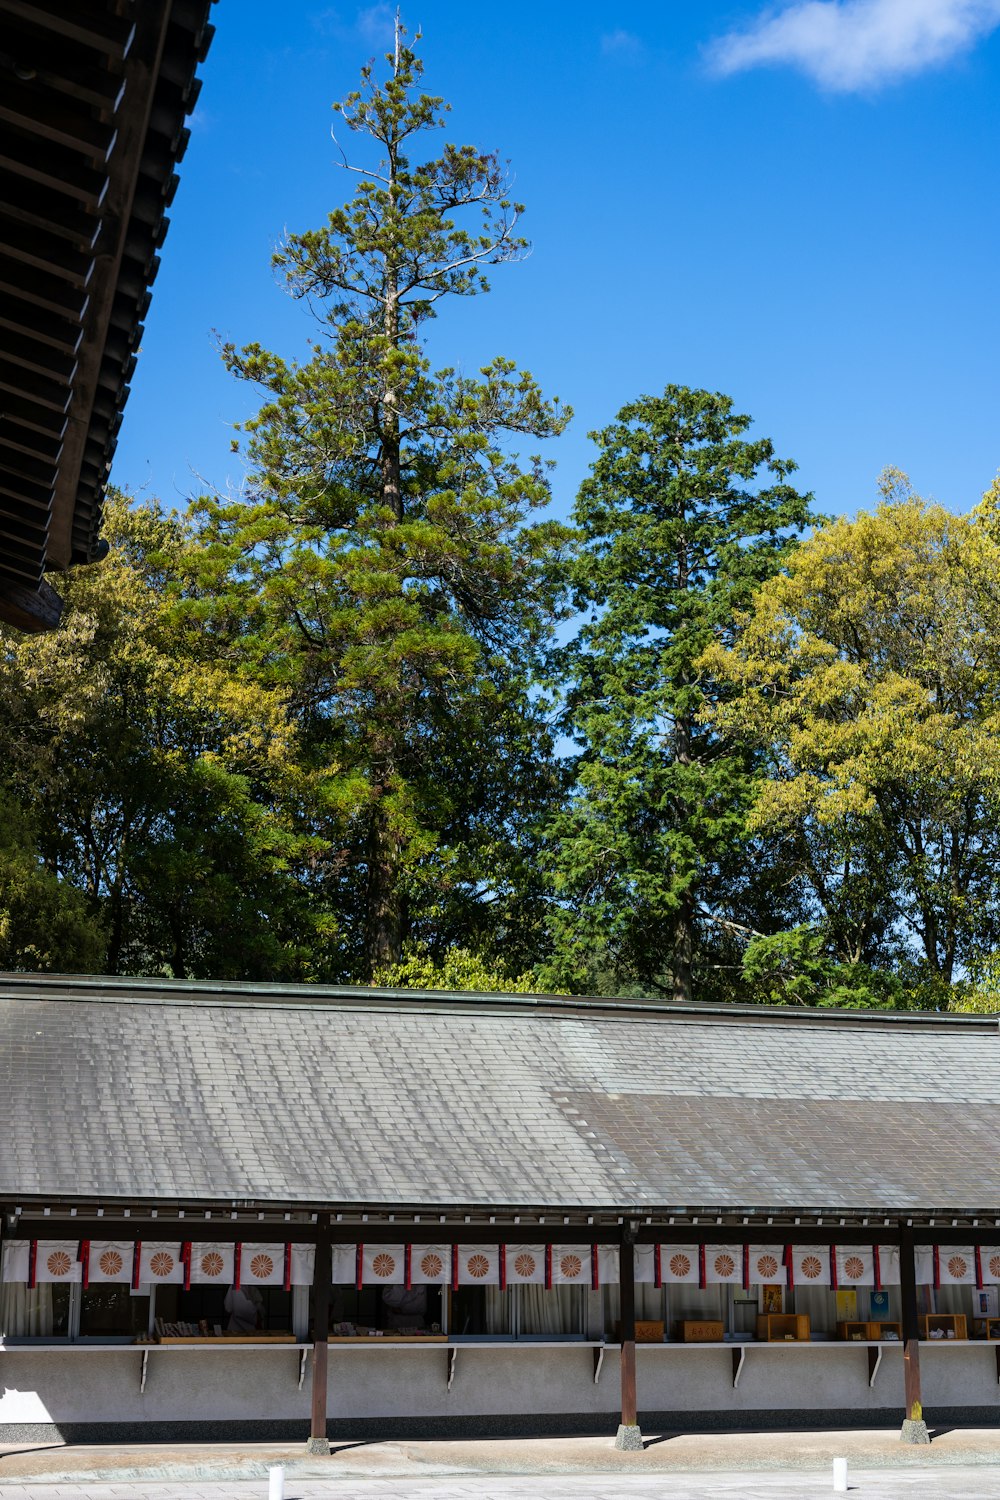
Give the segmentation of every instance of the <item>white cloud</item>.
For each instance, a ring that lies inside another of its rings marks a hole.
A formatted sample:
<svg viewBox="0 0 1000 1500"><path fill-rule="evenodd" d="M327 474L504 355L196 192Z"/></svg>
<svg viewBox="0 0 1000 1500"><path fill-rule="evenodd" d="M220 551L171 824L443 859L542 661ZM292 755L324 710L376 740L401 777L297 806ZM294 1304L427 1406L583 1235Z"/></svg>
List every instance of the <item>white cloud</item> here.
<svg viewBox="0 0 1000 1500"><path fill-rule="evenodd" d="M636 57L643 51L643 43L639 37L623 29L619 28L614 31L601 36L600 43L602 52L605 56Z"/></svg>
<svg viewBox="0 0 1000 1500"><path fill-rule="evenodd" d="M797 68L829 90L848 91L867 89L939 66L971 47L1000 24L1000 0L797 0L780 8L770 7L745 29L729 32L708 47L708 58L713 71L724 76L760 66L783 64Z"/></svg>

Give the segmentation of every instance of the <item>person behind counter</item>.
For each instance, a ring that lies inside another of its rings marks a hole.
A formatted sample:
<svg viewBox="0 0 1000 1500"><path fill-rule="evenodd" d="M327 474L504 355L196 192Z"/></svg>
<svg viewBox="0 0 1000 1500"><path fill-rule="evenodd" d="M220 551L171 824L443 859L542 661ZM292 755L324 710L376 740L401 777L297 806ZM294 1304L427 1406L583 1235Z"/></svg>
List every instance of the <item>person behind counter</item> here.
<svg viewBox="0 0 1000 1500"><path fill-rule="evenodd" d="M246 1288L231 1286L226 1295L224 1303L224 1310L230 1314L228 1325L228 1332L243 1334L254 1332L262 1326L263 1316L263 1299L259 1290L255 1287Z"/></svg>

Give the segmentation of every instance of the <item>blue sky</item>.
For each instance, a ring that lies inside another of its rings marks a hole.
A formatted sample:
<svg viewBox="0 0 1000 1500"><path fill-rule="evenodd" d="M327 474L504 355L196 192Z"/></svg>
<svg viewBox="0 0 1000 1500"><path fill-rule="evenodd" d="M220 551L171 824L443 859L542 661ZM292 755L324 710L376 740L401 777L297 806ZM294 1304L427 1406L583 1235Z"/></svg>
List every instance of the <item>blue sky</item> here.
<svg viewBox="0 0 1000 1500"><path fill-rule="evenodd" d="M447 135L510 157L533 251L521 265L496 269L491 295L443 308L433 336L440 361L476 367L497 353L516 359L577 412L570 431L551 447L557 510L567 511L592 456L587 430L607 424L624 402L673 382L724 390L800 469L799 479L829 514L871 505L878 471L889 462L907 470L919 491L961 511L974 504L1000 466L1000 302L996 259L1000 236L1000 0L807 0L770 6L726 0L659 0L622 6L422 0L402 10L405 23L422 25L427 87L454 105ZM257 340L289 356L305 353L310 323L273 280L268 258L284 231L311 228L352 191L330 137L331 103L355 85L359 67L391 41L390 7L219 0L213 43L112 475L117 484L177 506L207 487L239 486L243 474L229 451L232 424L253 409L256 399L222 370L213 331L238 343Z"/></svg>

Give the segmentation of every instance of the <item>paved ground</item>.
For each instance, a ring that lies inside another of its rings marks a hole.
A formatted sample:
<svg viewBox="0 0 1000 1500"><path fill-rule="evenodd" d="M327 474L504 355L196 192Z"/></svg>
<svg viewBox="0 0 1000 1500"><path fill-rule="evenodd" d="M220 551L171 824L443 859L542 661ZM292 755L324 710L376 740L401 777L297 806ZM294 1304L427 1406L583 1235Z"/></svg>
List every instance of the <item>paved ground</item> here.
<svg viewBox="0 0 1000 1500"><path fill-rule="evenodd" d="M256 1444L99 1446L50 1444L0 1446L0 1500L267 1500L269 1466L286 1465L285 1500L648 1500L733 1500L744 1494L763 1500L805 1500L832 1494L832 1457L847 1457L854 1500L1000 1500L1000 1428L940 1430L929 1449L902 1445L896 1428L870 1431L690 1434L646 1434L647 1445L642 1453L619 1453L607 1437L341 1443L329 1459L305 1457L301 1445Z"/></svg>
<svg viewBox="0 0 1000 1500"><path fill-rule="evenodd" d="M776 1473L673 1474L666 1489L663 1475L565 1476L477 1476L355 1480L288 1478L285 1485L285 1500L654 1500L734 1500L741 1495L760 1500L808 1500L833 1494L831 1474L784 1472ZM857 1500L989 1500L1000 1495L1000 1471L991 1472L980 1466L897 1470L858 1471L849 1475L850 1493ZM266 1500L268 1485L266 1478L240 1482L138 1483L61 1485L0 1483L1 1500Z"/></svg>

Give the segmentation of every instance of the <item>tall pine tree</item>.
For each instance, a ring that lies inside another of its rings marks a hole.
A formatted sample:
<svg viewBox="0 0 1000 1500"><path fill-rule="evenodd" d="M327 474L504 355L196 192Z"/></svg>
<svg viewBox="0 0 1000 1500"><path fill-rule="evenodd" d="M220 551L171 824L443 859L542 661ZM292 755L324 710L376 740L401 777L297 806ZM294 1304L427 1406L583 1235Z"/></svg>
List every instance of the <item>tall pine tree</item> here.
<svg viewBox="0 0 1000 1500"><path fill-rule="evenodd" d="M317 825L333 853L328 891L346 974L363 975L400 959L404 941L417 922L426 943L429 912L467 906L492 907L498 924L511 924L522 806L545 781L546 731L526 692L526 671L549 626L551 610L542 561L563 533L554 523L524 524L550 498L545 463L513 453L510 439L546 439L561 431L567 415L507 358L496 358L474 378L451 367L433 368L424 342L440 301L488 290L484 267L518 259L524 248L499 158L447 143L438 157L420 160L421 138L442 125L441 100L418 92L422 66L399 27L384 83L365 67L360 90L335 107L344 125L370 148L352 200L314 231L292 235L274 259L293 296L308 304L319 332L305 363L294 363L255 344L223 351L229 370L263 390L264 406L245 426L251 479L243 498L201 502L200 608L223 649L242 654L248 670L287 689L314 780ZM516 784L498 787L498 771L512 767Z"/></svg>
<svg viewBox="0 0 1000 1500"><path fill-rule="evenodd" d="M612 426L592 435L600 451L579 495L574 517L582 538L569 574L576 605L589 616L571 645L557 655L557 673L566 683L563 728L578 743L575 788L568 805L549 825L547 858L554 887L554 955L543 974L551 985L641 990L686 1000L718 991L720 970L737 963L733 934L772 928L781 879L764 858L755 863L742 837L756 763L748 745L719 733L712 719L720 688L697 662L706 646L731 639L735 610L748 604L753 588L780 568L791 535L810 522L809 501L786 481L796 465L776 457L770 440L745 438L750 421L723 395L668 385L662 397L643 397L623 408Z"/></svg>

